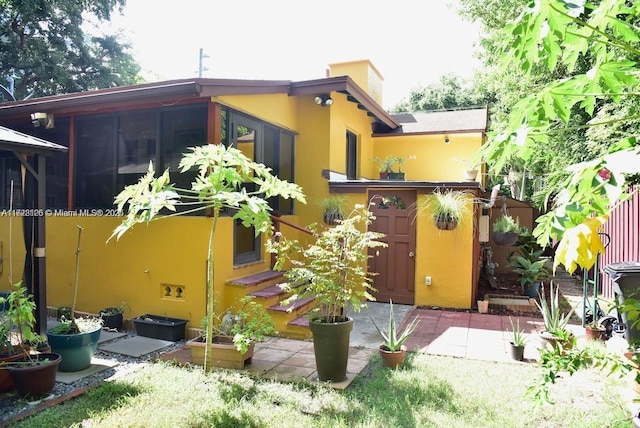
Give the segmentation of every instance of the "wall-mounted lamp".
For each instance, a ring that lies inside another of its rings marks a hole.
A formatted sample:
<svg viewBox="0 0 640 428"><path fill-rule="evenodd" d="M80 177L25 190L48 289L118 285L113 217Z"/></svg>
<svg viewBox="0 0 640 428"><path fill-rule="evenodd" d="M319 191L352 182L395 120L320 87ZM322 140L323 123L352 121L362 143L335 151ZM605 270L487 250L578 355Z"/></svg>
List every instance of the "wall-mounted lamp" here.
<svg viewBox="0 0 640 428"><path fill-rule="evenodd" d="M30 114L32 125L36 127L44 126L46 129L50 129L54 127L54 115L52 114L40 112Z"/></svg>
<svg viewBox="0 0 640 428"><path fill-rule="evenodd" d="M448 136L449 135L445 135L444 140L445 144L449 144L450 142L450 140Z"/></svg>
<svg viewBox="0 0 640 428"><path fill-rule="evenodd" d="M329 94L323 94L315 97L314 100L315 104L323 106L328 106L332 105L334 101L330 96Z"/></svg>

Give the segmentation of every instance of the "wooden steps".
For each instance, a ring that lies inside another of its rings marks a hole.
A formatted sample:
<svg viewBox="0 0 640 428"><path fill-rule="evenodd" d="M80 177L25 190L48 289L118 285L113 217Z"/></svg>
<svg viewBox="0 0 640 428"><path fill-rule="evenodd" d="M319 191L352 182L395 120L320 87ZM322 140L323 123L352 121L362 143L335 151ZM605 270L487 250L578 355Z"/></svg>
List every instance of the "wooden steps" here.
<svg viewBox="0 0 640 428"><path fill-rule="evenodd" d="M284 272L278 271L269 270L265 271L256 273L246 276L227 281L228 284L231 285L247 287L258 286L274 280L278 280L284 278Z"/></svg>
<svg viewBox="0 0 640 428"><path fill-rule="evenodd" d="M284 283L284 272L270 271L264 271L227 281L228 289L234 298L240 298L246 295L253 296L267 311L276 325L276 335L296 339L311 339L311 333L308 327L308 320L302 316L316 305L312 297L296 300L287 305L282 303L285 299L291 296L291 292L286 292L279 286Z"/></svg>

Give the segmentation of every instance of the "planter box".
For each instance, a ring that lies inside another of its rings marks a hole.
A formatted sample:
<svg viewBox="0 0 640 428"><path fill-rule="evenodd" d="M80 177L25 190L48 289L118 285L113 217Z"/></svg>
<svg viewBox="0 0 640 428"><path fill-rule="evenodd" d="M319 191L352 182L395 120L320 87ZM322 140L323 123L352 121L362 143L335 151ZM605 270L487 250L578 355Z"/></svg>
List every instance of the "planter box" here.
<svg viewBox="0 0 640 428"><path fill-rule="evenodd" d="M182 340L184 337L187 320L156 315L146 314L133 319L136 332L139 336L143 336L163 340L175 342Z"/></svg>
<svg viewBox="0 0 640 428"><path fill-rule="evenodd" d="M231 338L216 336L208 354L208 362L207 367L231 368L238 369L243 369L246 364L250 364L254 353L254 344L251 344L246 353L241 354L234 346ZM205 345L204 338L200 336L187 342L190 349L193 363L204 366L205 352Z"/></svg>

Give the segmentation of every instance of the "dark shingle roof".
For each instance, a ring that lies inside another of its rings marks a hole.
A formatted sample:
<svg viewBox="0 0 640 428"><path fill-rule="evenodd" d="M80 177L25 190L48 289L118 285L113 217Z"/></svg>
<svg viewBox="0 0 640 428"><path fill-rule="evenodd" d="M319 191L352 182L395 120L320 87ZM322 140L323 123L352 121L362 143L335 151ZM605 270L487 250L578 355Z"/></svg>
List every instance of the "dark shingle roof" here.
<svg viewBox="0 0 640 428"><path fill-rule="evenodd" d="M406 113L395 114L391 116L402 125L402 133L427 133L464 132L485 132L488 127L488 109L485 107L480 108L461 110L441 111Z"/></svg>

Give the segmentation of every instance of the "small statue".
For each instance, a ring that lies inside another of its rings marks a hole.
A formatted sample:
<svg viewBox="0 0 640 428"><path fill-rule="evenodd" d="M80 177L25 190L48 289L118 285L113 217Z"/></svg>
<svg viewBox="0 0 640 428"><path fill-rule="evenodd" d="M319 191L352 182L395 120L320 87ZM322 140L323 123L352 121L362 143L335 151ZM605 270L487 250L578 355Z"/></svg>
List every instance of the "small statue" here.
<svg viewBox="0 0 640 428"><path fill-rule="evenodd" d="M230 335L232 329L235 321L235 319L233 315L230 310L227 310L221 321L221 323L219 329L222 334L226 335Z"/></svg>

